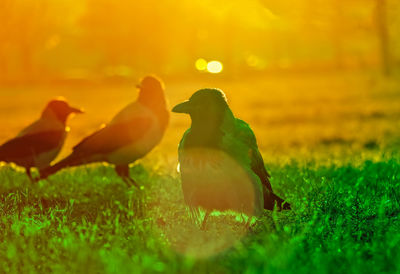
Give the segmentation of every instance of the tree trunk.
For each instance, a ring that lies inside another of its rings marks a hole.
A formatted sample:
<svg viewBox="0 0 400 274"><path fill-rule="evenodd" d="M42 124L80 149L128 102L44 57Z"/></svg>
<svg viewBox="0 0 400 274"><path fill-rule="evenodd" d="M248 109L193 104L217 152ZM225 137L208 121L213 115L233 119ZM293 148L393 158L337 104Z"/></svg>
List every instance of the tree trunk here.
<svg viewBox="0 0 400 274"><path fill-rule="evenodd" d="M332 33L332 44L334 49L335 55L335 59L336 69L343 69L345 65L344 64L344 52L343 39L344 33L343 24L342 22L344 21L343 14L343 4L336 0L334 0L332 5L334 10L333 16Z"/></svg>
<svg viewBox="0 0 400 274"><path fill-rule="evenodd" d="M376 0L376 18L377 28L380 45L380 52L383 71L385 75L390 75L391 71L392 59L391 61L390 47L389 34L387 24L387 0Z"/></svg>

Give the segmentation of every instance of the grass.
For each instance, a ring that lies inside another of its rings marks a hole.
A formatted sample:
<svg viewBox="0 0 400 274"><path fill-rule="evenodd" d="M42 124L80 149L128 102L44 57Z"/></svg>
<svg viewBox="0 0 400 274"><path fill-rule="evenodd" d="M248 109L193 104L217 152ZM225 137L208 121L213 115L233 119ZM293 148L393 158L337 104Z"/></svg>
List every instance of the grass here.
<svg viewBox="0 0 400 274"><path fill-rule="evenodd" d="M294 210L283 212L265 212L248 231L244 230L240 216L229 215L212 215L206 232L200 230L190 219L183 202L179 177L176 171L176 144L188 123L186 117L172 116L171 125L161 146L142 161L131 166L131 174L143 188L139 190L127 187L115 174L112 167L100 164L65 170L35 185L30 183L21 169L12 165L0 165L0 272L21 273L210 273L364 273L399 272L400 248L400 193L399 121L400 114L398 86L389 82L378 82L371 86L366 84L370 79L364 76L350 76L284 79L256 80L257 91L249 92L242 101L239 96L250 84L242 81L231 83L210 83L227 91L235 112L253 126L271 176L274 190L289 200ZM93 111L104 100L123 97L126 101L130 96L126 88L109 87L103 91L115 89L119 97L105 92L100 93L97 102L89 101L92 88L82 88L82 106L88 105L88 118L75 117L70 127L76 130L63 153L65 155L73 142L86 133L105 115L109 115L124 102L118 100L100 114ZM184 84L171 83L171 104L188 97L201 83L192 82ZM51 95L50 88L41 88L33 100L38 108L25 113L16 111L17 122L28 120L39 107L39 99ZM67 95L77 102L80 95L65 88ZM9 131L1 133L2 137L16 133L14 126L9 126ZM320 92L317 88L341 91L336 93ZM279 90L264 97L262 90ZM6 93L0 93L3 98L16 98ZM29 100L21 96L22 106ZM2 105L15 104L14 99Z"/></svg>
<svg viewBox="0 0 400 274"><path fill-rule="evenodd" d="M131 169L144 187L142 191L127 188L114 174L110 167L98 166L63 172L55 177L52 182L43 182L32 187L23 176L10 168L2 171L2 188L0 225L1 229L0 268L11 272L104 272L109 273L156 272L194 272L198 273L221 272L249 273L292 272L308 273L312 271L325 272L398 272L400 233L399 212L400 162L395 160L377 162L365 161L355 165L335 166L301 165L294 163L281 166L271 166L274 187L280 181L279 190L285 189L294 211L281 213L267 211L246 236L227 250L210 258L200 259L186 257L170 247L170 243L180 239L166 237L171 230L178 230L187 237L194 236L189 217L184 215L182 198L176 191L179 187L178 177L154 172L148 172L149 168L138 165ZM208 237L221 237L217 234ZM219 223L217 215L214 220Z"/></svg>

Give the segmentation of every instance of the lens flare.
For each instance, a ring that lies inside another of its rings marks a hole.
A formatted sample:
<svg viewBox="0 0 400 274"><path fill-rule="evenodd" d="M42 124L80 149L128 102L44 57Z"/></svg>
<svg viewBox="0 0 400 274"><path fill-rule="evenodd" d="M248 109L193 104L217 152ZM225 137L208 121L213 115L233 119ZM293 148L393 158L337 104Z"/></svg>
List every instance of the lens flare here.
<svg viewBox="0 0 400 274"><path fill-rule="evenodd" d="M221 73L223 69L223 66L221 62L217 61L210 61L209 63L208 61L207 67L207 71L211 73L216 74Z"/></svg>
<svg viewBox="0 0 400 274"><path fill-rule="evenodd" d="M171 244L171 248L180 254L194 258L206 258L215 256L225 251L233 246L247 234L249 225L259 213L263 203L261 196L256 194L263 190L257 190L250 174L234 158L222 151L205 148L193 148L187 150L181 161L180 173L182 178L182 187L185 203L181 205L180 214L170 209L170 204L166 203L160 206L164 218L169 221L167 225L161 220L159 226L162 234L166 236ZM206 217L206 212L211 213Z"/></svg>
<svg viewBox="0 0 400 274"><path fill-rule="evenodd" d="M205 59L201 58L200 58L196 60L195 65L196 69L200 71L205 71L207 68L207 61Z"/></svg>

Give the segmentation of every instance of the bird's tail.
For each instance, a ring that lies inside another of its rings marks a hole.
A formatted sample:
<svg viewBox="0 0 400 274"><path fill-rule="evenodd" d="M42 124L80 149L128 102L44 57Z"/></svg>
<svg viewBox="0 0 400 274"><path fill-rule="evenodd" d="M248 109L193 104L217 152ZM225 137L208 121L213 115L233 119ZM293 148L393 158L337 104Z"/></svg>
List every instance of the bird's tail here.
<svg viewBox="0 0 400 274"><path fill-rule="evenodd" d="M290 210L291 208L290 204L272 192L271 192L267 190L264 193L264 209L271 210L273 210L275 206L276 204L276 206L279 211L282 210Z"/></svg>
<svg viewBox="0 0 400 274"><path fill-rule="evenodd" d="M54 174L60 170L67 167L77 166L83 164L83 162L82 158L77 156L77 155L72 154L55 164L44 169L40 170L40 179L46 179L53 174Z"/></svg>

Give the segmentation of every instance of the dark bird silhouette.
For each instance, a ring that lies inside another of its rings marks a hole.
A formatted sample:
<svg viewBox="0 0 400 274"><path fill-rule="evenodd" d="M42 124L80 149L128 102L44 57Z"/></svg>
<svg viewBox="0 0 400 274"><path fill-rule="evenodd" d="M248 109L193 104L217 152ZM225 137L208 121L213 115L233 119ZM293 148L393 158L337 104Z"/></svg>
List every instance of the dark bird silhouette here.
<svg viewBox="0 0 400 274"><path fill-rule="evenodd" d="M254 133L246 122L236 118L229 107L224 93L217 89L202 89L193 94L189 100L175 106L172 111L178 113L188 113L191 118L191 126L184 134L179 146L179 161L183 192L185 201L192 209L201 208L206 210L206 218L211 211L216 210L222 211L231 210L244 213L251 216L255 216L261 213L263 209L273 210L276 205L277 210L290 209L290 205L274 193L269 180L270 176L265 168L263 159L259 151Z"/></svg>
<svg viewBox="0 0 400 274"><path fill-rule="evenodd" d="M49 166L59 153L65 141L69 129L66 125L67 118L73 113L82 113L83 111L77 108L72 107L63 99L57 99L49 102L43 111L41 117L36 121L24 129L14 138L8 141L0 146L0 161L8 162L12 162L20 166L25 167L28 177L33 181L30 168L35 167L39 169L39 173L45 168Z"/></svg>
<svg viewBox="0 0 400 274"><path fill-rule="evenodd" d="M152 76L146 76L138 86L139 90L138 100L130 104L117 114L112 120L97 131L85 138L73 148L73 152L64 159L47 169L43 170L41 178L43 179L66 167L76 166L96 162L107 162L115 165L115 172L129 185L137 185L133 179L129 176L129 164L143 157L155 147L161 140L163 136L169 120L169 113L164 93L164 87L162 82L158 79Z"/></svg>

